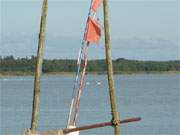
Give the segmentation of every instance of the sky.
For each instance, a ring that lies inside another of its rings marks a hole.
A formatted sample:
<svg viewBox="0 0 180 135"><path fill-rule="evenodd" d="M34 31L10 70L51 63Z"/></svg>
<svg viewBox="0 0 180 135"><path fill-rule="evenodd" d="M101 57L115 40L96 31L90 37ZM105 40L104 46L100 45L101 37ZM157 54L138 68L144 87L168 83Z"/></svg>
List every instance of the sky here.
<svg viewBox="0 0 180 135"><path fill-rule="evenodd" d="M110 0L110 23L111 41L112 55L113 59L120 58L143 60L180 60L180 0ZM13 55L17 57L22 57L36 55L36 53L38 42L38 37L40 21L42 0L36 1L38 0L1 0L1 22L0 20L1 30L0 55L2 56ZM76 59L81 42L90 3L90 0L49 0L49 4L47 20L47 35L45 53L45 58L71 58ZM89 56L90 59L101 59L105 58L104 37L102 37L102 42L98 45L91 44ZM103 10L102 5L97 14L103 25Z"/></svg>

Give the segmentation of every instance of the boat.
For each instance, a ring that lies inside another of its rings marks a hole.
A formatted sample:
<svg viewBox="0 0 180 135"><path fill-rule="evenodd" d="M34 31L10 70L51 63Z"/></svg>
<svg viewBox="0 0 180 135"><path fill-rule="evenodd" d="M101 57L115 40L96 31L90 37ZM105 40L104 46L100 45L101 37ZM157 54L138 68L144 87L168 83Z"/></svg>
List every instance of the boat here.
<svg viewBox="0 0 180 135"><path fill-rule="evenodd" d="M100 83L98 80L97 85L101 85L101 81Z"/></svg>

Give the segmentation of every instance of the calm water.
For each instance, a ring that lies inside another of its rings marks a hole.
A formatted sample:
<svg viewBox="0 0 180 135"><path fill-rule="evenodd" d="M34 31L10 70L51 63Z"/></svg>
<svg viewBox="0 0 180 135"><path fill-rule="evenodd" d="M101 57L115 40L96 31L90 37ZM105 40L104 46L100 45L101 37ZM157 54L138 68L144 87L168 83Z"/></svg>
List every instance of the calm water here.
<svg viewBox="0 0 180 135"><path fill-rule="evenodd" d="M118 108L122 119L132 117L141 116L143 120L140 122L122 125L122 131L123 135L180 135L180 84L180 75L176 74L162 75L145 75L119 75L115 76L118 101ZM0 79L1 83L1 95L0 106L1 120L0 129L1 135L20 135L24 129L30 127L31 113L33 90L33 77L4 77ZM61 127L65 127L68 109L66 101L68 96L69 101L71 96L74 78L73 76L44 76L42 79L42 89L40 109L39 130L55 129ZM111 115L109 101L107 81L105 75L89 75L86 80L88 82L82 96L80 107L80 112L78 121L78 125L90 124L100 122L108 121L111 119ZM82 132L81 135L108 135L113 134L113 128L109 127L105 128L91 130Z"/></svg>

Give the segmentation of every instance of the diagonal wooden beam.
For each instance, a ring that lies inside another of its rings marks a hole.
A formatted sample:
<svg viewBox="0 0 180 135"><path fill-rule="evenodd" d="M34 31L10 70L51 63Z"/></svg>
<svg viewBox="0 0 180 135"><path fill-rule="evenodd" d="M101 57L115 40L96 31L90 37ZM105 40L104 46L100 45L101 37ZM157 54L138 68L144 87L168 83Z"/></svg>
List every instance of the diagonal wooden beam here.
<svg viewBox="0 0 180 135"><path fill-rule="evenodd" d="M63 129L63 133L65 134L77 131L89 130L90 129L99 128L109 126L113 126L113 123L111 122L102 122L104 123L100 123L89 125L87 125L75 128L67 129ZM135 118L131 118L123 120L120 121L119 119L118 123L121 124L119 123L123 124L126 124L127 123L140 121L142 119L139 117Z"/></svg>
<svg viewBox="0 0 180 135"><path fill-rule="evenodd" d="M104 127L109 126L113 126L113 123L111 122L102 122L104 123L100 123L89 125L87 125L75 128L67 129L69 128L63 129L57 129L52 131L38 132L33 132L30 130L29 129L24 132L23 135L64 135L72 132L81 131L87 130L91 129ZM137 122L141 120L141 118L139 117L135 117L137 118L131 118L119 121L117 122L123 124L124 124L132 122Z"/></svg>

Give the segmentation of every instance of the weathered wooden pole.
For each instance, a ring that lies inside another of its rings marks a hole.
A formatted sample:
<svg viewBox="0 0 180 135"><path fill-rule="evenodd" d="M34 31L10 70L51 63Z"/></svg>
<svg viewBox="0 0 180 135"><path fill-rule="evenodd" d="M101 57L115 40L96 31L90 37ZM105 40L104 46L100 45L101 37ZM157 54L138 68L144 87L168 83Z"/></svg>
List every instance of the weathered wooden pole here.
<svg viewBox="0 0 180 135"><path fill-rule="evenodd" d="M44 0L43 3L42 8L42 12L40 28L39 39L38 45L37 58L36 67L34 83L34 90L33 105L32 114L31 127L31 131L34 132L37 130L38 123L39 109L40 95L41 79L42 67L43 59L43 55L45 40L46 23L47 10L48 6L48 0Z"/></svg>
<svg viewBox="0 0 180 135"><path fill-rule="evenodd" d="M113 72L113 68L111 56L110 40L110 36L109 21L109 0L103 0L104 16L104 22L105 38L106 55L107 70L109 71L107 72L108 76L109 92L111 105L112 119L112 120L114 127L114 134L116 135L120 135L120 123L118 123L119 119L120 119L119 116L117 109L116 96L116 92L114 82Z"/></svg>

